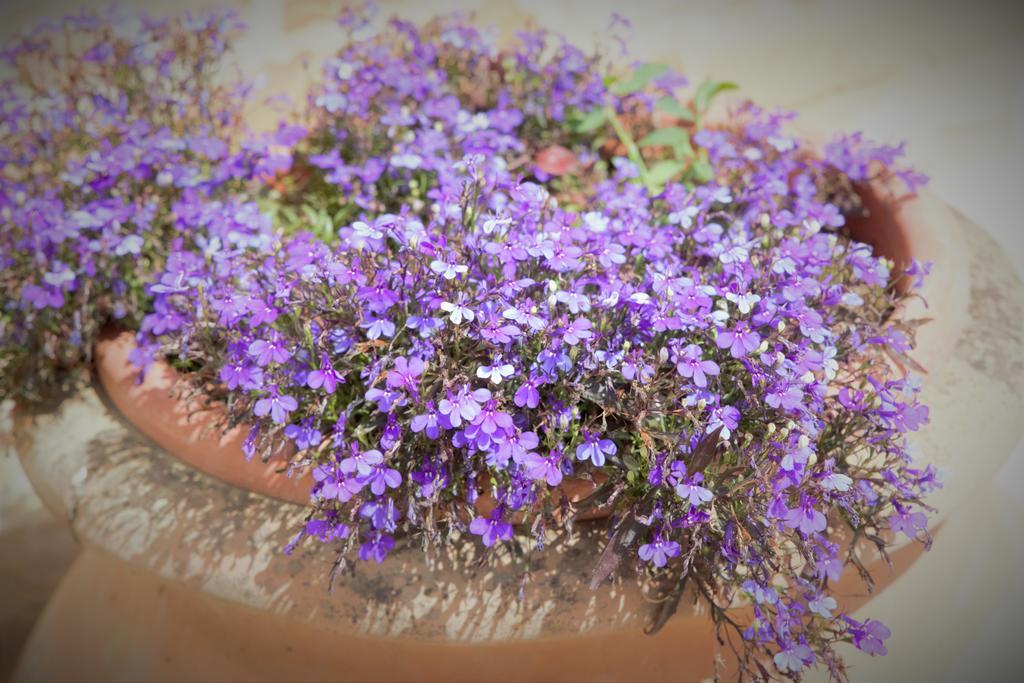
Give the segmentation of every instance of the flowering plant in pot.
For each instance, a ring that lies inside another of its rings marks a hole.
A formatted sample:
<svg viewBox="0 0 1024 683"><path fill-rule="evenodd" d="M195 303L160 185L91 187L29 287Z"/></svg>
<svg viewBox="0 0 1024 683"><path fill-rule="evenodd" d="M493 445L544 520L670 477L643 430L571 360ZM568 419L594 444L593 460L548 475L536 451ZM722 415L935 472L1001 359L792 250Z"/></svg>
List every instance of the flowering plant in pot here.
<svg viewBox="0 0 1024 683"><path fill-rule="evenodd" d="M923 268L910 261L897 266L851 236L846 223L864 210L858 186L912 191L923 179L897 165L901 150L844 137L820 150L784 132L788 117L744 103L724 119L706 120L711 100L730 84L705 82L683 101L684 79L663 66L641 63L626 73L542 31L524 33L514 47L498 49L458 17L417 26L396 20L382 34L360 39L365 19L358 12L345 18L353 40L326 65L304 116L280 129L292 164L269 183L250 183L190 204L200 226L223 226L217 243L204 232L179 240L156 239L167 255L142 291L153 302L139 324L133 360L147 370L167 360L180 372L191 394L217 406L225 425L245 428L244 455L280 463L281 476L309 477L309 517L285 552L308 537L337 548L332 582L364 561L385 562L397 544L482 544L488 553L520 560L528 577L529 557L585 523L606 525L608 543L592 559L591 584L638 578L660 594L648 630L658 631L685 597L703 603L745 674L795 678L815 663L845 675L835 645L845 642L884 655L885 626L846 614L829 591L846 564L856 565L871 582L861 554L865 542L884 554L898 532L928 543L924 495L936 485L934 471L911 463L905 437L928 417L908 371L916 324L899 314ZM257 195L261 212L233 204Z"/></svg>
<svg viewBox="0 0 1024 683"><path fill-rule="evenodd" d="M605 525L608 543L592 559L591 584L638 578L660 593L649 631L662 627L685 596L706 606L746 674L795 678L815 663L843 676L838 642L884 654L885 626L854 620L828 591L848 563L869 575L859 552L865 542L885 554L896 532L928 544L924 497L935 484L933 469L912 466L904 436L928 418L907 372L915 325L899 313L923 267L882 258L851 235L846 222L864 211L860 192L913 189L923 178L897 165L901 150L846 136L818 150L782 130L788 117L742 103L728 118L707 122L711 100L731 84L707 82L682 99L686 81L665 67L643 63L627 73L540 30L522 34L514 47L498 49L459 17L418 26L394 21L383 35L360 39L366 19L356 11L344 19L353 39L326 67L302 117L281 127L271 155L239 128L245 89L218 86L210 71L224 51L230 18L145 19L133 26L116 16L73 16L5 52L15 77L4 85L3 275L8 287L1 314L3 394L30 397L88 361L98 330L113 318L138 334L131 360L145 369L169 359L191 391L245 433L244 455L281 464L281 477L307 477L309 516L286 552L308 537L338 549L332 580L362 561L385 562L397 544L474 544L519 563L528 582L529 559L586 523ZM47 68L64 77L45 111L34 79ZM64 45L69 66L47 60ZM56 38L65 29L77 36L71 46Z"/></svg>

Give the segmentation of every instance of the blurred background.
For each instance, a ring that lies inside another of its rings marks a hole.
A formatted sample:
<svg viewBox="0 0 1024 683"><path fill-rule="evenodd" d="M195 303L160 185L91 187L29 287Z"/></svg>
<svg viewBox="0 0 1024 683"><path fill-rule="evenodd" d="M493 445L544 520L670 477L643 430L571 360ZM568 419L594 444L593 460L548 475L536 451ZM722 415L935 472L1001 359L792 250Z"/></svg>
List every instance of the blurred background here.
<svg viewBox="0 0 1024 683"><path fill-rule="evenodd" d="M492 0L452 2L427 1L379 3L382 15L418 20L452 9L475 13L480 24L494 24L505 36L531 22L562 32L582 47L593 47L616 10L633 25L624 34L632 58L676 65L695 83L707 77L738 82L741 94L767 106L799 111L801 130L824 133L857 130L884 142L907 141L910 162L931 177L930 190L992 235L1019 273L1024 272L1024 233L1021 184L1024 179L1024 2L725 0L717 2L614 2L547 0ZM998 472L951 515L930 556L872 606L872 614L893 625L892 653L884 659L857 659L853 680L1002 680L1009 671L1024 672L1024 649L1017 644L1019 616L1024 605L1024 534L1024 444L1015 441ZM0 442L0 680L6 680L32 625L77 549L66 525L41 508L7 442ZM264 76L266 93L284 92L300 101L320 59L335 51L342 36L334 21L342 4L336 0L237 0L229 2L155 0L122 4L155 12L229 5L235 7L250 29L236 42L236 55L247 77ZM84 6L102 6L107 2L41 2L37 0L3 0L0 41L43 18ZM263 109L252 113L256 126L273 126L275 115ZM1018 376L1022 368L1005 368Z"/></svg>

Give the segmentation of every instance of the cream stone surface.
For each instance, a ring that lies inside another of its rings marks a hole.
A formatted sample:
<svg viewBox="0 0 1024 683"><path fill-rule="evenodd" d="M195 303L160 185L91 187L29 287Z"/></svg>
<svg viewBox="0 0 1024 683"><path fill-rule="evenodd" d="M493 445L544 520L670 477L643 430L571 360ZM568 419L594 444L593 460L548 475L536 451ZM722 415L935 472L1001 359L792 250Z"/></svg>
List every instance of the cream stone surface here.
<svg viewBox="0 0 1024 683"><path fill-rule="evenodd" d="M381 2L382 12L420 19L446 9L477 10L482 23L495 22L504 36L529 21L558 30L587 46L604 30L613 7L634 22L626 37L635 58L675 63L696 82L706 75L738 81L743 93L766 105L798 110L806 130L862 130L871 137L892 142L906 139L912 163L932 177L931 189L984 229L971 234L964 257L981 266L972 285L971 311L978 326L975 336L957 342L943 376L930 378L942 390L925 389L933 420L918 446L959 455L948 473L951 489L973 493L959 500L944 492L946 522L932 552L868 609L871 615L885 620L895 632L886 659L850 654L854 680L889 681L995 679L997 672L1024 669L1024 651L1012 641L1024 602L1020 567L1024 566L1024 453L1020 439L1024 370L1020 363L1022 306L1020 285L1012 273L1024 271L1024 233L1019 216L1021 168L1024 157L1024 81L1017 72L1024 59L1024 6L1019 3L903 2L825 2L821 0L731 0L713 3L485 0L477 2ZM338 3L333 0L233 1L251 28L235 50L249 75L265 74L269 90L285 90L298 99L316 68L303 68L334 49L339 33L333 21ZM0 457L0 547L5 557L26 557L25 577L38 573L37 562L49 561L13 530L40 529L28 538L53 537L13 458ZM7 1L0 38L38 17L76 6L105 3ZM194 0L145 2L153 11L224 4ZM988 332L1000 329L1011 355L995 353ZM990 462L993 450L1004 464L998 469L974 466L975 460ZM267 112L253 112L262 126L273 122ZM154 517L170 505L154 503Z"/></svg>

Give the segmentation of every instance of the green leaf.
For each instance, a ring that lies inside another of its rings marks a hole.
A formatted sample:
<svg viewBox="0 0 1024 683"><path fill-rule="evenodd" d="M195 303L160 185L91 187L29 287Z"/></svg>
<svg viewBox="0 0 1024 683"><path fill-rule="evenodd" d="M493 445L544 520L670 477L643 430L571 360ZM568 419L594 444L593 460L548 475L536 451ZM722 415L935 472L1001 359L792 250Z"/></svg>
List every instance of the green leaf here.
<svg viewBox="0 0 1024 683"><path fill-rule="evenodd" d="M693 156L693 150L688 132L682 128L676 127L666 127L654 131L639 141L640 146L666 146L671 147L677 159L686 159Z"/></svg>
<svg viewBox="0 0 1024 683"><path fill-rule="evenodd" d="M705 113L710 106L713 99L719 94L726 91L737 89L738 85L732 82L724 81L720 82L707 80L701 83L696 92L694 98L694 108L699 113Z"/></svg>
<svg viewBox="0 0 1024 683"><path fill-rule="evenodd" d="M670 96L666 96L659 99L656 103L656 108L676 118L692 123L695 119L693 112L683 105L676 99Z"/></svg>
<svg viewBox="0 0 1024 683"><path fill-rule="evenodd" d="M661 186L685 169L685 165L681 162L673 160L662 160L651 167L646 177L646 181L649 186Z"/></svg>
<svg viewBox="0 0 1024 683"><path fill-rule="evenodd" d="M696 182L702 183L706 183L710 181L715 177L713 169L708 161L703 159L699 159L695 161L690 169L690 173Z"/></svg>
<svg viewBox="0 0 1024 683"><path fill-rule="evenodd" d="M607 114L603 108L598 108L582 115L573 125L574 130L578 133L589 133L593 132L605 124L607 118Z"/></svg>
<svg viewBox="0 0 1024 683"><path fill-rule="evenodd" d="M613 94L621 96L633 93L643 88L650 82L668 71L668 66L663 64L649 63L645 63L636 68L631 76L625 80L613 84L610 89Z"/></svg>
<svg viewBox="0 0 1024 683"><path fill-rule="evenodd" d="M650 146L667 146L672 147L683 146L690 147L690 142L689 135L686 130L678 127L667 127L656 129L641 139L638 144L645 147Z"/></svg>

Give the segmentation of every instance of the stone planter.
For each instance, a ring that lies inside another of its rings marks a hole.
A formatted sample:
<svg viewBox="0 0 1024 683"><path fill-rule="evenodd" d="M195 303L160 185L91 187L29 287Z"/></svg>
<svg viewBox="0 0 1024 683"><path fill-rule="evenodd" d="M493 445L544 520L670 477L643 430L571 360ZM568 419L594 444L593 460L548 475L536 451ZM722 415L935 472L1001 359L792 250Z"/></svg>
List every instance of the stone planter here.
<svg viewBox="0 0 1024 683"><path fill-rule="evenodd" d="M289 558L280 552L304 517L305 485L252 466L239 475L245 460L215 432L189 427L181 444L184 414L145 403L146 386L121 392L101 363L98 382L51 409L17 416L18 457L46 505L69 523L85 549L41 618L16 672L16 680L86 679L179 680L698 680L712 676L718 648L708 615L688 601L655 637L642 634L653 607L628 576L592 592L585 582L602 542L604 523L581 524L578 536L529 559L532 575L526 584L511 556L481 566L475 542L457 543L435 558L401 540L387 563L341 575L330 593L326 581L333 558L329 548L309 542ZM989 480L1020 435L1024 400L1014 372L1024 366L1019 319L1005 309L1021 296L1022 286L985 233L925 194L885 220L880 208L863 236L900 260L910 254L936 263L926 296L936 323L922 328L919 358L929 370L922 399L932 407L932 424L912 438L920 459L953 471L946 487L932 500L944 514L970 499L979 482ZM911 543L896 550L894 571L875 561L879 591L910 567L921 547ZM850 610L868 601L862 585L850 571L836 589ZM184 461L173 452L191 452Z"/></svg>

